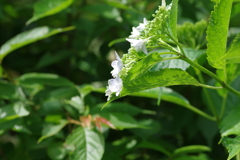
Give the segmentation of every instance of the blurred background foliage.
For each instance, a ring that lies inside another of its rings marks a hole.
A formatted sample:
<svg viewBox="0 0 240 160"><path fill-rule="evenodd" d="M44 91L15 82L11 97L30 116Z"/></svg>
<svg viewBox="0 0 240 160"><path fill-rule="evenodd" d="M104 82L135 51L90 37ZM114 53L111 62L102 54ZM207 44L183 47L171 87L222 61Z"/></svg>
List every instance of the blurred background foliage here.
<svg viewBox="0 0 240 160"><path fill-rule="evenodd" d="M115 113L115 117L130 124L119 124L112 122L120 130L109 130L103 131L105 139L105 151L102 160L123 159L129 160L138 159L151 160L168 159L166 155L172 154L174 160L191 160L226 159L227 154L223 147L217 144L219 137L216 124L195 114L188 110L170 102L162 101L158 106L156 98L150 98L126 97L119 100L101 111L101 108L107 99L103 93L94 92L90 93L93 86L97 88L105 87L109 78L110 80L111 62L115 59L114 50L121 55L127 52L130 45L123 39L129 36L133 26L137 26L145 18L150 19L154 12L161 3L159 0L150 0L146 1L136 0L74 0L70 6L58 13L42 18L27 25L26 22L33 16L33 7L37 0L0 0L0 29L1 33L0 40L1 45L11 38L20 33L41 26L48 26L52 28L60 28L75 26L75 30L60 33L20 48L7 55L3 60L1 65L5 69L1 78L3 84L15 85L16 89L22 88L23 95L15 97L1 97L0 106L13 105L23 99L27 107L17 118L12 118L7 124L2 122L0 126L0 159L6 160L11 159L39 159L65 159L69 149L63 148L62 144L73 129L73 125L69 124L60 131L50 138L45 139L38 143L43 129L50 123L62 124L58 120L70 118L77 119L83 115L99 115L108 119L111 113ZM187 21L194 23L201 20L208 20L210 13L213 9L214 3L208 0L197 1L193 0L179 0L179 14L178 23L182 24ZM202 89L189 86L175 86L171 87L189 100L191 104L203 110L207 110L204 101L200 98ZM42 73L45 77L49 73L64 77L51 84L46 84L36 80L37 85L26 80L32 76L26 73ZM240 14L239 3L235 3L233 9L230 25L232 35L239 30L240 23L239 18ZM202 145L210 147L212 151L208 153L209 148L198 147L189 151L177 153L176 148L192 145ZM72 82L79 87L81 98L76 96L80 93L72 87ZM202 64L208 66L204 56L198 60ZM22 129L16 128L16 124L23 122ZM195 75L191 67L188 71ZM25 73L27 77L19 77ZM126 107L126 112L120 109ZM206 49L204 44L201 49ZM3 87L0 92L5 92Z"/></svg>

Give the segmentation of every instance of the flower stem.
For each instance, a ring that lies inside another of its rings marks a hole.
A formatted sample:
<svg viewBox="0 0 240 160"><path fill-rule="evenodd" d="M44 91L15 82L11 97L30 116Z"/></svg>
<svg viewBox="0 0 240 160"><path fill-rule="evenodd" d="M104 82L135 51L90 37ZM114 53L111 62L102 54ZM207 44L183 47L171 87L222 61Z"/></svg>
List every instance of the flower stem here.
<svg viewBox="0 0 240 160"><path fill-rule="evenodd" d="M231 87L227 84L226 83L226 82L222 80L217 76L213 73L200 65L191 60L186 57L187 56L182 55L180 58L194 67L195 67L203 72L207 74L213 78L218 82L219 82L221 86L234 94L239 97L240 97L240 92L239 92Z"/></svg>

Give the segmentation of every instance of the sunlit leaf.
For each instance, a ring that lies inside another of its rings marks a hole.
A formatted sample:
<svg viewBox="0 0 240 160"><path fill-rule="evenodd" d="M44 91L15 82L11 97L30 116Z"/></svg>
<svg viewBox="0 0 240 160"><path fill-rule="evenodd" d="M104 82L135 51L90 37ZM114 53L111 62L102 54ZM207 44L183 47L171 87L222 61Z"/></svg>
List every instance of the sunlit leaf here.
<svg viewBox="0 0 240 160"><path fill-rule="evenodd" d="M148 89L153 88L165 86L178 85L194 85L198 86L199 84L200 83L186 72L180 69L163 69L158 71L152 72L148 72L140 77L129 82L123 82L123 89L121 93L122 96Z"/></svg>
<svg viewBox="0 0 240 160"><path fill-rule="evenodd" d="M55 14L63 10L73 3L73 0L39 0L41 1L37 1L34 5L34 14L32 18L27 21L27 25L41 18Z"/></svg>
<svg viewBox="0 0 240 160"><path fill-rule="evenodd" d="M151 70L152 71L156 71L160 69L171 68L175 69L178 68L184 70L185 70L190 67L190 64L180 59L173 59L171 60L167 60L159 62L155 65L154 66ZM184 51L186 55L189 59L193 60L193 61L204 54L205 54L205 50L197 50L189 48L184 48ZM175 55L165 54L167 55L161 55L162 58L167 58L177 56ZM167 50L159 50L159 52L162 52Z"/></svg>
<svg viewBox="0 0 240 160"><path fill-rule="evenodd" d="M103 135L98 132L97 131L81 127L77 127L67 138L65 144L68 145L74 145L75 149L69 156L70 160L101 160L102 157L104 152L104 139Z"/></svg>
<svg viewBox="0 0 240 160"><path fill-rule="evenodd" d="M64 127L68 124L68 121L63 119L61 119L59 123L60 124L51 124L49 123L45 124L44 128L43 126L42 136L39 138L38 143L39 143L46 138L47 138L56 134Z"/></svg>
<svg viewBox="0 0 240 160"><path fill-rule="evenodd" d="M215 4L214 10L211 14L211 16L209 21L209 25L207 29L207 39L208 43L207 48L207 58L210 65L218 69L224 69L225 67L225 60L220 59L226 52L226 45L228 33L228 29L231 11L232 5L232 1L234 0L222 0L219 2Z"/></svg>
<svg viewBox="0 0 240 160"><path fill-rule="evenodd" d="M26 109L24 104L22 103L14 103L7 105L0 108L0 122L2 122L12 120L17 118L22 117L29 115L29 111L27 110Z"/></svg>
<svg viewBox="0 0 240 160"><path fill-rule="evenodd" d="M240 136L238 136L234 138L224 137L222 139L222 143L227 149L229 153L228 159L226 160L229 160L234 157L234 156L240 152Z"/></svg>
<svg viewBox="0 0 240 160"><path fill-rule="evenodd" d="M177 39L177 24L178 8L178 0L173 0L171 5L170 16L170 26L173 37Z"/></svg>
<svg viewBox="0 0 240 160"><path fill-rule="evenodd" d="M67 86L74 86L74 84L72 82L65 78L59 76L55 74L43 73L27 73L17 78L17 82L21 85L36 85L36 84L41 85L58 86L62 86L60 87Z"/></svg>
<svg viewBox="0 0 240 160"><path fill-rule="evenodd" d="M240 34L238 34L233 41L230 48L225 56L223 56L223 59L226 59L226 62L229 63L240 63Z"/></svg>
<svg viewBox="0 0 240 160"><path fill-rule="evenodd" d="M59 28L53 29L46 26L42 26L44 27L40 27L32 29L28 31L23 32L17 35L6 42L1 46L0 51L0 62L6 55L15 50L26 45L42 39L44 39L51 36L56 34L74 29L74 27Z"/></svg>
<svg viewBox="0 0 240 160"><path fill-rule="evenodd" d="M206 146L200 145L193 145L189 146L186 146L179 148L175 150L174 150L173 154L174 156L183 154L194 153L204 152L209 151L207 152L211 151L211 148Z"/></svg>

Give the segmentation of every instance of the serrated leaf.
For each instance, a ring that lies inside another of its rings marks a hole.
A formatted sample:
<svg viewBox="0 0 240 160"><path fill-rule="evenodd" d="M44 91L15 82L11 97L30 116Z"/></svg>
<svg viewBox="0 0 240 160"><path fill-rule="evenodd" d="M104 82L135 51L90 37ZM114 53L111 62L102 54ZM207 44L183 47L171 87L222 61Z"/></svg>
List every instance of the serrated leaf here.
<svg viewBox="0 0 240 160"><path fill-rule="evenodd" d="M238 136L234 138L224 137L222 139L222 143L227 149L229 153L228 159L226 160L229 160L234 157L234 156L240 152L240 136Z"/></svg>
<svg viewBox="0 0 240 160"><path fill-rule="evenodd" d="M149 54L138 62L137 63L137 64L128 71L128 75L124 78L125 83L129 83L127 82L134 80L132 79L136 79L147 72L150 68L158 62L162 60L162 59L157 52L156 52Z"/></svg>
<svg viewBox="0 0 240 160"><path fill-rule="evenodd" d="M220 2L215 4L214 10L211 14L210 20L209 21L209 25L207 29L207 42L208 40L207 49L207 57L208 61L211 66L218 69L224 69L225 67L225 60L220 59L226 52L226 47L228 32L228 28L230 17L232 5L232 0L221 0Z"/></svg>
<svg viewBox="0 0 240 160"><path fill-rule="evenodd" d="M226 62L229 63L240 63L240 34L238 34L233 41L230 47L230 48L227 53L224 57L225 60L226 58Z"/></svg>
<svg viewBox="0 0 240 160"><path fill-rule="evenodd" d="M15 50L26 45L34 42L51 36L56 34L74 29L74 27L59 28L53 29L46 26L42 26L44 27L40 27L32 29L28 31L23 32L17 35L6 42L1 46L0 51L0 62L6 55Z"/></svg>
<svg viewBox="0 0 240 160"><path fill-rule="evenodd" d="M239 121L240 113L240 109L239 107L235 107L235 109L234 107L230 113L229 111L229 113L221 122L219 126L221 135L224 136L232 135L232 134L236 135L240 135L240 119Z"/></svg>
<svg viewBox="0 0 240 160"><path fill-rule="evenodd" d="M39 143L46 138L50 137L56 134L64 127L68 124L68 121L63 119L62 118L59 122L59 124L52 124L48 123L43 127L42 136L39 138L38 143Z"/></svg>
<svg viewBox="0 0 240 160"><path fill-rule="evenodd" d="M44 85L57 86L61 87L66 86L74 86L74 84L72 82L65 78L59 76L55 74L43 73L27 73L17 78L17 83L19 83L21 85L31 86L32 85Z"/></svg>
<svg viewBox="0 0 240 160"><path fill-rule="evenodd" d="M23 95L22 89L12 84L2 81L0 81L0 98L6 99L9 100L18 100L24 98L24 93Z"/></svg>
<svg viewBox="0 0 240 160"><path fill-rule="evenodd" d="M11 104L4 106L0 108L0 122L3 122L15 119L21 117L23 117L29 115L29 111L25 109L25 107L23 103L15 103Z"/></svg>
<svg viewBox="0 0 240 160"><path fill-rule="evenodd" d="M186 146L179 148L175 150L174 150L173 154L174 156L183 154L194 153L204 152L209 151L207 152L211 151L211 148L207 146L199 145L189 145L191 146Z"/></svg>
<svg viewBox="0 0 240 160"><path fill-rule="evenodd" d="M28 25L33 22L41 18L55 14L63 10L73 3L73 0L40 0L34 4L34 14L32 18L28 20L26 24Z"/></svg>
<svg viewBox="0 0 240 160"><path fill-rule="evenodd" d="M170 17L170 22L169 22L172 34L175 39L177 39L177 25L178 9L178 0L173 0L171 4Z"/></svg>
<svg viewBox="0 0 240 160"><path fill-rule="evenodd" d="M151 67L151 71L158 71L159 69L172 68L178 68L184 70L185 70L190 67L190 64L180 59L171 59L173 60L168 60L162 61L158 63L152 68ZM187 57L193 61L204 54L205 54L205 50L197 50L189 48L184 48L184 51ZM163 58L168 58L176 56L177 55L173 55L168 54L160 56ZM161 52L162 52L167 50L158 50Z"/></svg>
<svg viewBox="0 0 240 160"><path fill-rule="evenodd" d="M180 69L163 69L158 71L152 72L148 72L141 76L136 79L126 83L124 81L123 84L123 89L121 93L121 96L124 96L135 92L139 92L140 91L158 87L176 85L194 85L198 86L200 84L199 83L196 79L191 76L186 72Z"/></svg>
<svg viewBox="0 0 240 160"><path fill-rule="evenodd" d="M69 155L70 159L71 160L101 160L102 157L104 152L104 139L103 135L98 132L97 131L81 127L77 127L67 138L65 144L68 145L73 145L75 146L75 150Z"/></svg>

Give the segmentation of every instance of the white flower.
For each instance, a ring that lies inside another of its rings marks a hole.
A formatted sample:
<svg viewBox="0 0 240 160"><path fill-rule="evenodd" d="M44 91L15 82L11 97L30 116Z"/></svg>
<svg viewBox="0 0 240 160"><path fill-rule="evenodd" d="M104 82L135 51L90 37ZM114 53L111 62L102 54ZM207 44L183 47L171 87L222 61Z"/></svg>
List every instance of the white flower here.
<svg viewBox="0 0 240 160"><path fill-rule="evenodd" d="M107 99L109 102L112 93L116 92L116 96L118 96L122 90L123 84L121 79L118 75L116 78L108 80L108 84L107 89L105 92L106 94L104 95L108 96L108 99Z"/></svg>
<svg viewBox="0 0 240 160"><path fill-rule="evenodd" d="M135 28L140 32L144 30L146 25L147 25L148 22L146 18L144 18L143 21L143 23L140 23L138 27Z"/></svg>
<svg viewBox="0 0 240 160"><path fill-rule="evenodd" d="M129 37L129 38L134 39L135 39L139 38L141 34L139 30L137 28L133 27L132 26L132 31L130 36Z"/></svg>
<svg viewBox="0 0 240 160"><path fill-rule="evenodd" d="M137 52L142 51L146 54L148 54L146 47L147 39L138 39L140 40L135 39L131 39L127 38L126 40L130 42L132 47L134 47L135 48Z"/></svg>
<svg viewBox="0 0 240 160"><path fill-rule="evenodd" d="M117 77L117 76L123 67L123 64L121 60L116 51L115 50L116 60L114 60L111 64L112 67L114 68L111 72L111 73L113 77Z"/></svg>
<svg viewBox="0 0 240 160"><path fill-rule="evenodd" d="M132 31L130 36L128 37L132 39L136 39L140 38L141 33L145 28L146 24L147 25L148 22L145 17L143 20L143 23L140 23L139 26L135 27L132 27Z"/></svg>

